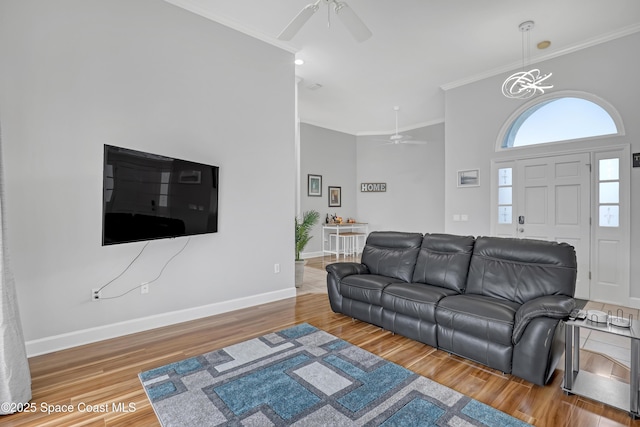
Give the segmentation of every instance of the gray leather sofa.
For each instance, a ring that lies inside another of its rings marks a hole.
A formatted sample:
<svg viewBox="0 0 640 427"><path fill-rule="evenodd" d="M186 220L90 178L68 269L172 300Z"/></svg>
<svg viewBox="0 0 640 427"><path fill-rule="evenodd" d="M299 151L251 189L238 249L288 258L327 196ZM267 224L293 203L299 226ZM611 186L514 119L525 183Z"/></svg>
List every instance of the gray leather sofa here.
<svg viewBox="0 0 640 427"><path fill-rule="evenodd" d="M393 232L372 232L367 239L360 263L334 263L326 267L328 294L332 310L372 324L540 385L548 382L564 349L564 322L575 305L576 258L574 248L568 244L536 240L503 238Z"/></svg>

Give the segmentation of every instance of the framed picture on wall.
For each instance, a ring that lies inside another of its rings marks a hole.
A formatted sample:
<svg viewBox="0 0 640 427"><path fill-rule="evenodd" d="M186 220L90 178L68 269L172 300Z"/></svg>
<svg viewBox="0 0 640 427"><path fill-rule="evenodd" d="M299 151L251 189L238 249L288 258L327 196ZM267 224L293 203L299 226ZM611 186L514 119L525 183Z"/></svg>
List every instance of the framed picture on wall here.
<svg viewBox="0 0 640 427"><path fill-rule="evenodd" d="M318 175L308 174L308 196L317 197L322 197L322 176Z"/></svg>
<svg viewBox="0 0 640 427"><path fill-rule="evenodd" d="M479 169L474 169L472 170L464 170L458 171L457 178L457 187L476 187L480 185L479 178Z"/></svg>
<svg viewBox="0 0 640 427"><path fill-rule="evenodd" d="M328 187L329 198L328 205L330 207L341 207L341 187L335 187L329 186L331 187Z"/></svg>

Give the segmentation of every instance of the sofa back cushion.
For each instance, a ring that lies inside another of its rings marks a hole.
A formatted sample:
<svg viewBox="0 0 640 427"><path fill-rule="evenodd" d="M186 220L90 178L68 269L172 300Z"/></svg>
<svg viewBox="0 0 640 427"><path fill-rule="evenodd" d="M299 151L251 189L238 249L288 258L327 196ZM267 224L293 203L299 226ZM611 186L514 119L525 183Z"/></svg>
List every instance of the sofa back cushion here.
<svg viewBox="0 0 640 427"><path fill-rule="evenodd" d="M367 266L370 273L394 278L406 282L410 282L412 278L417 256L422 242L422 234L418 233L396 232L371 232L368 237L361 258L361 263Z"/></svg>
<svg viewBox="0 0 640 427"><path fill-rule="evenodd" d="M522 304L527 301L545 295L560 295L574 297L577 268L575 250L570 244L528 239L488 237L477 237L468 274L466 293L497 297Z"/></svg>
<svg viewBox="0 0 640 427"><path fill-rule="evenodd" d="M471 257L475 240L473 236L459 236L447 234L425 234L416 263L412 281L418 283L423 283L450 289L460 293L464 292Z"/></svg>

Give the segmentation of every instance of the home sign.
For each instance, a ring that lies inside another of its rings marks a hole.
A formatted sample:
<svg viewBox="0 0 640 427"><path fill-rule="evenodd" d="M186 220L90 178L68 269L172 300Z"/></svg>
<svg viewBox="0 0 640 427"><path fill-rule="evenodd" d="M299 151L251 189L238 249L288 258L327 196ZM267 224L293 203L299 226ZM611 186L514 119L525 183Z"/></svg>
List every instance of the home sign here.
<svg viewBox="0 0 640 427"><path fill-rule="evenodd" d="M361 192L386 192L386 183L361 183Z"/></svg>

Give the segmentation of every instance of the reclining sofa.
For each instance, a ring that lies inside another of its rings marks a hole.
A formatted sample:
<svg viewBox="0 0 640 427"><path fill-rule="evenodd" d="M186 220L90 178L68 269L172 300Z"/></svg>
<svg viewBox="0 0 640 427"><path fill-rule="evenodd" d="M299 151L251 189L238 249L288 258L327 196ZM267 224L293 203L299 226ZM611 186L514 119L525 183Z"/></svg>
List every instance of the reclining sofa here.
<svg viewBox="0 0 640 427"><path fill-rule="evenodd" d="M396 232L371 232L367 239L360 263L342 262L326 266L328 294L332 310L366 322L540 385L548 382L564 350L564 322L575 305L576 257L574 248L570 244L526 239L482 237Z"/></svg>

